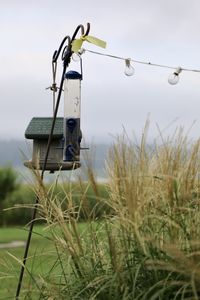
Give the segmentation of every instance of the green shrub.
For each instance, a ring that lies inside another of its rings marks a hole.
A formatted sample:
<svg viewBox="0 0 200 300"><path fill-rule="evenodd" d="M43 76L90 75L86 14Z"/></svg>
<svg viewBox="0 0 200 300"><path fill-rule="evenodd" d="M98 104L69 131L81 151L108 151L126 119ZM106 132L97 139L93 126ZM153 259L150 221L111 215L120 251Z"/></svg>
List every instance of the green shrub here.
<svg viewBox="0 0 200 300"><path fill-rule="evenodd" d="M4 223L7 225L24 225L31 221L32 214L32 209L35 202L35 194L34 192L29 185L22 184L20 187L7 197L4 203Z"/></svg>
<svg viewBox="0 0 200 300"><path fill-rule="evenodd" d="M4 168L0 168L0 225L1 225L6 223L6 219L5 221L3 210L6 205L5 202L8 197L16 190L18 189L19 185L17 178L17 173L10 167L2 167Z"/></svg>
<svg viewBox="0 0 200 300"><path fill-rule="evenodd" d="M4 201L9 194L13 192L13 191L17 189L18 185L17 178L17 173L10 167L3 167L5 168L0 168L0 201Z"/></svg>

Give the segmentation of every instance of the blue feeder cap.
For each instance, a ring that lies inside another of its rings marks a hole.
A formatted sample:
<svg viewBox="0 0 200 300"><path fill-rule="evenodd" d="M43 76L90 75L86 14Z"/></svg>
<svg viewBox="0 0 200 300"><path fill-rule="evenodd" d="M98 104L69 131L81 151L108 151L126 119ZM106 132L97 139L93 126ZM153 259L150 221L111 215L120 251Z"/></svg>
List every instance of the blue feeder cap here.
<svg viewBox="0 0 200 300"><path fill-rule="evenodd" d="M69 71L65 74L65 79L80 79L81 80L82 79L82 75L76 71L71 71L73 70Z"/></svg>

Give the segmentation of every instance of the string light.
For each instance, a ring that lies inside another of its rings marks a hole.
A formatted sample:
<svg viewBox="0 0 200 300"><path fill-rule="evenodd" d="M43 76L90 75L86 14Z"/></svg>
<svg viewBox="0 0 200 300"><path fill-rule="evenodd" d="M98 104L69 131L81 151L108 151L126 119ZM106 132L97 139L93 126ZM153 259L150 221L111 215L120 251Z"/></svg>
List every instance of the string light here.
<svg viewBox="0 0 200 300"><path fill-rule="evenodd" d="M78 62L80 61L80 54L78 53L73 53L72 56L73 61Z"/></svg>
<svg viewBox="0 0 200 300"><path fill-rule="evenodd" d="M85 51L86 50L82 48L77 52L79 53L75 53L75 51L72 55L72 59L76 62L79 62L81 58L81 56Z"/></svg>
<svg viewBox="0 0 200 300"><path fill-rule="evenodd" d="M110 54L107 54L82 48L81 50L80 48L79 54L81 55L86 52L88 52L94 54L111 58L120 60L124 60L125 64L125 70L124 72L126 76L131 76L133 75L135 70L134 69L131 64L132 63L136 63L150 66L163 68L170 69L174 70L174 72L169 76L168 81L171 85L174 85L178 83L179 81L179 74L183 71L187 71L191 72L200 73L200 69L192 69L181 67L176 67L162 64L154 63L143 61L137 60L130 58L126 58Z"/></svg>
<svg viewBox="0 0 200 300"><path fill-rule="evenodd" d="M179 81L179 74L180 74L182 70L181 67L178 67L175 71L174 73L170 74L169 78L168 79L169 84L174 85L178 83Z"/></svg>

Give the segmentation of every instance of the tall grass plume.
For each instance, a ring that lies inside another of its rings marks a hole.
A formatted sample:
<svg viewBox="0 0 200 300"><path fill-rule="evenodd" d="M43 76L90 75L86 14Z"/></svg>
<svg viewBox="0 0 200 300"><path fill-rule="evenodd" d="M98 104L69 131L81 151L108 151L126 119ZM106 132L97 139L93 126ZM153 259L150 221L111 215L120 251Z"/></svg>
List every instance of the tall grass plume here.
<svg viewBox="0 0 200 300"><path fill-rule="evenodd" d="M177 130L171 138L162 139L162 143L149 146L147 142L148 122L144 129L140 143L136 143L128 138L126 133L119 137L110 149L106 164L108 179L104 186L106 193L101 193L102 186L98 183L90 163L86 164L87 182L79 178L75 184L69 182L61 186L62 198L57 190L58 182L47 188L37 177L36 193L39 198L38 210L40 218L44 218L54 246L54 261L47 276L35 275L35 280L40 289L35 288L35 296L38 292L38 299L125 299L200 299L200 202L199 198L200 146L200 140L190 142L182 129ZM80 216L84 216L84 223L82 220ZM87 192L93 189L93 193Z"/></svg>

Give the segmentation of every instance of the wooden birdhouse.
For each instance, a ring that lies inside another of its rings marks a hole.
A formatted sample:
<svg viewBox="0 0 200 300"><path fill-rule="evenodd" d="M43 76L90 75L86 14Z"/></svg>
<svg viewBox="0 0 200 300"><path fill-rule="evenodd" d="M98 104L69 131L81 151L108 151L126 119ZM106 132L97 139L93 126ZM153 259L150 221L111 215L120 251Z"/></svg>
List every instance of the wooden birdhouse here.
<svg viewBox="0 0 200 300"><path fill-rule="evenodd" d="M34 117L30 122L25 132L25 138L33 140L33 147L32 160L24 162L24 165L30 168L35 168L42 170L44 163L46 152L48 140L52 125L53 119L52 117ZM59 170L70 170L75 169L80 167L80 156L76 155L71 161L63 161L63 149L64 145L63 128L63 118L59 116L56 120L54 129L49 153L47 163L45 170L52 172ZM79 142L79 146L80 148L81 137L81 133L80 131Z"/></svg>

